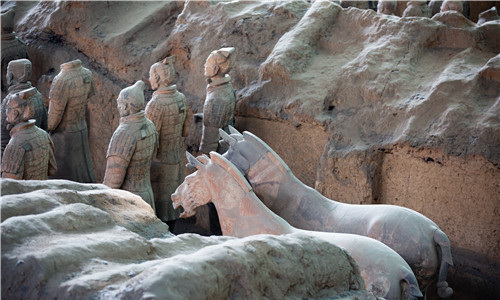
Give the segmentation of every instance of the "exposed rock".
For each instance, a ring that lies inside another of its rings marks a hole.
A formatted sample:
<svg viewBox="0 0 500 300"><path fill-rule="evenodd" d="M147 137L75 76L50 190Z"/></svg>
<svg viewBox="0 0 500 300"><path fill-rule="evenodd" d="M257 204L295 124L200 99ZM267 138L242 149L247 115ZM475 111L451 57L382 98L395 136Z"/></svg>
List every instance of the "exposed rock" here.
<svg viewBox="0 0 500 300"><path fill-rule="evenodd" d="M2 246L2 299L51 299L56 298L91 299L212 299L233 298L244 299L267 298L279 299L286 298L375 299L373 295L359 289L364 284L356 264L348 252L323 241L300 233L280 236L261 235L243 239L213 236L205 237L193 234L186 234L174 237L168 233L168 227L155 217L150 206L139 197L126 191L108 189L101 185L78 184L67 181L23 181L1 180L2 189L15 193L0 197L2 213L1 236Z"/></svg>

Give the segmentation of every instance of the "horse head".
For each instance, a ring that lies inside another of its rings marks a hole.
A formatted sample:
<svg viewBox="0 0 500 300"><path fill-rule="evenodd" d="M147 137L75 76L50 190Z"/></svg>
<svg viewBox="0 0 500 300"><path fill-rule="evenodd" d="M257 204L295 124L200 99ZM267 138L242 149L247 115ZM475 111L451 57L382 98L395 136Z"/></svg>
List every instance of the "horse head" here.
<svg viewBox="0 0 500 300"><path fill-rule="evenodd" d="M211 192L207 185L209 181L207 177L208 172L206 171L207 165L211 160L205 155L199 156L196 158L187 151L186 154L190 166L195 167L197 171L185 177L184 182L180 185L178 187L175 192L171 197L174 209L176 209L181 206L183 207L184 211L179 217L185 218L193 216L196 208L210 202L212 197Z"/></svg>
<svg viewBox="0 0 500 300"><path fill-rule="evenodd" d="M211 158L205 155L195 157L186 151L188 165L197 169L194 173L188 175L172 196L172 200L174 208L183 207L184 211L181 215L182 218L193 216L197 207L204 205L217 199L216 207L236 207L242 196L251 192L252 188L235 165L221 155L212 151L210 154Z"/></svg>
<svg viewBox="0 0 500 300"><path fill-rule="evenodd" d="M274 158L273 161L283 172L291 172L289 168L279 155L276 154L274 150L258 137L250 132L246 131L242 134L233 127L229 126L231 134L227 134L223 129L219 129L220 136L225 142L229 144L229 149L223 156L233 163L243 174L247 174L248 170L253 166L264 156L268 154Z"/></svg>

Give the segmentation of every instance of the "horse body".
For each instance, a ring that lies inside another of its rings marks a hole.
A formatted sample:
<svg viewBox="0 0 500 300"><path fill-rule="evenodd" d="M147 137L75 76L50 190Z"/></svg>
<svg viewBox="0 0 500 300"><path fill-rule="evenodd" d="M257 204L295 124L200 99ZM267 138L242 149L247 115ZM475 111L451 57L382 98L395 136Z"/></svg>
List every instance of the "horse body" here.
<svg viewBox="0 0 500 300"><path fill-rule="evenodd" d="M216 207L223 234L238 237L244 237L257 234L286 234L298 231L347 249L359 266L368 291L372 291L375 295L387 299L415 299L421 295L418 287L418 283L409 265L394 251L380 242L367 237L349 234L307 231L294 228L283 219L274 213L259 200L248 183L234 165L218 154L212 151L212 160L205 157L198 157L198 163L205 162L202 166L198 165L198 171L186 177L184 181L172 196L174 207L183 206L184 212L181 216L185 217L193 215L196 207L212 201Z"/></svg>
<svg viewBox="0 0 500 300"><path fill-rule="evenodd" d="M328 199L315 190L307 186L295 177L289 168L271 148L256 136L248 132L240 134L233 129L232 136L221 134L230 145L229 150L223 155L229 160L244 174L261 201L274 212L286 220L293 226L308 230L356 234L374 238L384 243L402 256L411 267L418 279L421 287L425 288L435 279L439 268L438 292L441 297L449 297L452 293L446 282L446 276L448 265L453 265L449 240L434 222L419 213L409 209L393 205L355 205L338 202ZM439 259L437 247L441 247L442 259Z"/></svg>

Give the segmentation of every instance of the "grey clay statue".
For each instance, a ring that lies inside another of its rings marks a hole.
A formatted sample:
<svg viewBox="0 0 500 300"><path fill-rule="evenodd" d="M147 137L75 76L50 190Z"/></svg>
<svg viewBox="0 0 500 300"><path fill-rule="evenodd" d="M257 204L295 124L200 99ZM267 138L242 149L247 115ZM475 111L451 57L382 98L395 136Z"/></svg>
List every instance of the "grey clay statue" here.
<svg viewBox="0 0 500 300"><path fill-rule="evenodd" d="M48 133L36 126L35 122L32 118L34 115L34 107L33 103L30 99L30 92L28 89L27 93L21 92L10 96L6 104L6 116L7 126L10 131L11 138L5 150L2 162L2 178L33 180L47 180L49 175L53 175L57 169L54 153L54 147Z"/></svg>
<svg viewBox="0 0 500 300"><path fill-rule="evenodd" d="M241 173L232 163L216 152L210 152L211 160L206 155L195 158L187 152L189 164L193 167L198 168L196 172L186 177L184 181L172 197L175 206L183 206L184 212L182 216L188 217L194 214L196 208L209 202L213 201L217 210L223 235L238 237L244 237L257 234L284 234L299 232L306 234L344 248L351 254L359 266L367 290L373 292L377 296L388 300L411 299L416 299L422 295L419 290L417 281L410 267L396 252L377 240L358 235L326 232L304 231L293 227L280 217L267 208L257 197L248 183Z"/></svg>
<svg viewBox="0 0 500 300"><path fill-rule="evenodd" d="M378 0L377 11L379 13L390 15L394 15L396 11L397 7L397 1L395 0L380 0L379 2Z"/></svg>
<svg viewBox="0 0 500 300"><path fill-rule="evenodd" d="M184 178L184 150L182 137L187 137L189 130L189 124L187 116L187 106L186 97L176 89L176 85L170 85L174 82L175 76L175 71L173 65L174 55L154 64L150 67L150 83L154 91L152 99L148 103L145 110L146 117L153 122L158 133L159 143L157 154L151 165L151 183L154 195L156 212L157 216L163 221L172 221L179 218L180 210L174 210L172 205L171 196Z"/></svg>
<svg viewBox="0 0 500 300"><path fill-rule="evenodd" d="M431 11L425 0L411 0L413 1L408 1L407 6L402 15L402 17L426 17L430 18L432 15L431 16Z"/></svg>
<svg viewBox="0 0 500 300"><path fill-rule="evenodd" d="M232 134L228 135L221 131L221 135L230 146L224 156L233 163L247 178L256 194L266 206L293 225L301 229L356 234L370 237L379 240L400 254L411 267L419 281L419 286L424 290L437 277L438 294L442 297L448 297L453 293L446 281L448 266L453 264L449 239L439 228L436 224L421 214L410 209L393 205L352 205L334 201L325 197L315 190L305 185L295 177L289 168L275 152L265 143L250 132L246 132L242 135L231 127Z"/></svg>
<svg viewBox="0 0 500 300"><path fill-rule="evenodd" d="M88 139L88 132L86 120L86 115L87 99L95 94L94 80L91 71L83 67L80 60L75 60L60 65L61 71L54 79L51 86L49 97L48 126L56 151L55 153L59 168L54 178L59 179L65 179L85 183L91 183L96 181L92 164Z"/></svg>
<svg viewBox="0 0 500 300"><path fill-rule="evenodd" d="M230 47L220 49L212 52L207 59L205 65L205 70L204 74L207 79L207 92L203 110L203 129L201 143L199 151L203 153L207 154L211 151L216 151L218 147L220 138L218 128L228 131L228 125L233 125L234 121L235 99L235 92L230 82L232 78L227 74L231 68L231 56L235 49Z"/></svg>
<svg viewBox="0 0 500 300"><path fill-rule="evenodd" d="M6 128L5 113L5 105L11 96L22 91L24 95L28 97L29 101L33 102L34 108L34 117L36 126L44 130L47 130L47 109L45 105L43 97L36 88L32 86L29 80L31 78L32 64L28 59L20 59L18 60L14 60L9 63L7 67L7 73L6 77L8 85L8 94L2 102L1 134L1 144L2 154L10 138L9 132Z"/></svg>
<svg viewBox="0 0 500 300"><path fill-rule="evenodd" d="M107 165L103 184L113 188L127 190L139 196L150 205L155 211L155 206L153 192L151 187L150 174L151 163L156 154L158 138L154 124L145 117L144 109L144 82L138 80L134 85L126 88L121 91L117 100L117 104L120 115L120 123L113 135L110 141L107 153Z"/></svg>

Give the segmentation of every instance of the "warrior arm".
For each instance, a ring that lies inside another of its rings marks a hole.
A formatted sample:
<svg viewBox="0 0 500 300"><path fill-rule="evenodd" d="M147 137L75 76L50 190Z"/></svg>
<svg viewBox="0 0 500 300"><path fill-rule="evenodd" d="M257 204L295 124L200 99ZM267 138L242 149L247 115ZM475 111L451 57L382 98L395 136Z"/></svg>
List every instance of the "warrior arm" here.
<svg viewBox="0 0 500 300"><path fill-rule="evenodd" d="M8 178L20 180L23 179L24 171L24 155L25 151L23 147L19 147L11 144L8 144L3 155L1 172L2 170L2 178Z"/></svg>
<svg viewBox="0 0 500 300"><path fill-rule="evenodd" d="M64 80L59 79L56 77L53 82L50 90L49 97L48 123L48 131L54 130L57 128L62 119L68 100L66 96L68 87L66 85Z"/></svg>
<svg viewBox="0 0 500 300"><path fill-rule="evenodd" d="M49 155L48 176L53 176L56 174L57 170L57 165L55 157L55 149L52 140L51 141L49 137L50 144Z"/></svg>
<svg viewBox="0 0 500 300"><path fill-rule="evenodd" d="M183 126L182 133L182 137L187 137L189 134L190 125L191 125L193 118L193 113L189 106L188 106L184 95L183 99L186 109L186 117Z"/></svg>
<svg viewBox="0 0 500 300"><path fill-rule="evenodd" d="M107 161L107 165L104 178L103 184L113 188L117 189L121 187L126 174L129 163L126 159L118 156L108 156Z"/></svg>
<svg viewBox="0 0 500 300"><path fill-rule="evenodd" d="M135 151L136 141L133 135L129 135L126 127L119 126L112 137L108 149L107 156L107 164L103 183L112 188L119 188L122 186L131 159Z"/></svg>
<svg viewBox="0 0 500 300"><path fill-rule="evenodd" d="M153 123L155 127L157 132L160 132L162 124L162 110L160 106L158 105L156 101L150 100L152 101L149 101L145 109L145 114L146 118L150 120Z"/></svg>
<svg viewBox="0 0 500 300"><path fill-rule="evenodd" d="M86 72L89 77L91 86L89 91L88 98L89 98L95 95L96 94L96 90L94 77L91 71L87 69L85 69Z"/></svg>
<svg viewBox="0 0 500 300"><path fill-rule="evenodd" d="M40 128L46 131L48 130L48 116L47 109L44 102L43 101L43 97L41 100L43 111L42 117L41 124Z"/></svg>

